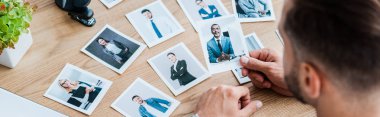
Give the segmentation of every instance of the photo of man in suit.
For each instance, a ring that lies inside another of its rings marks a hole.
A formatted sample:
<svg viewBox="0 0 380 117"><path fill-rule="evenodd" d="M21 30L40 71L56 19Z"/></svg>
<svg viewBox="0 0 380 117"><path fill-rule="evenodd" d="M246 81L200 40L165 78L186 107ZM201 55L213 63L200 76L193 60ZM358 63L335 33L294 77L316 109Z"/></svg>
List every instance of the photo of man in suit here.
<svg viewBox="0 0 380 117"><path fill-rule="evenodd" d="M89 109L88 108L94 101L102 89L102 88L91 85L85 82L79 81L71 81L67 79L62 79L57 82L59 83L58 85L62 88L69 94L71 94L71 97L66 101L69 103L73 105L84 109L85 110ZM99 80L98 79L97 86L98 86L102 84L103 83Z"/></svg>
<svg viewBox="0 0 380 117"><path fill-rule="evenodd" d="M217 24L213 24L211 27L211 32L213 35L213 37L207 43L207 50L209 55L209 59L210 63L217 63L233 59L235 56L233 48L229 37L223 36L221 33L221 29L219 25Z"/></svg>
<svg viewBox="0 0 380 117"><path fill-rule="evenodd" d="M132 52L130 52L129 48L125 45L120 42L119 42L115 40L108 41L110 40L105 39L102 37L98 37L97 40L96 40L103 49L103 52L111 57L120 64L124 64L132 55Z"/></svg>
<svg viewBox="0 0 380 117"><path fill-rule="evenodd" d="M155 98L142 99L139 95L134 95L132 98L132 100L140 105L139 108L139 112L141 116L142 117L157 117L154 115L163 115L160 113L165 113L171 105L171 102L168 101L163 99Z"/></svg>
<svg viewBox="0 0 380 117"><path fill-rule="evenodd" d="M201 7L198 12L200 16L201 16L203 20L214 18L222 16L223 15L219 14L219 12L215 5L208 5L202 0L195 0L196 4Z"/></svg>
<svg viewBox="0 0 380 117"><path fill-rule="evenodd" d="M167 54L168 59L173 63L173 64L170 69L171 73L171 78L174 82L174 80L178 80L180 86L184 86L193 81L196 79L193 75L188 72L187 68L187 64L185 60L178 60L175 54L171 52Z"/></svg>
<svg viewBox="0 0 380 117"><path fill-rule="evenodd" d="M257 18L261 17L270 16L271 14L270 9L269 11L268 6L266 2L267 1L261 0L234 0L237 1L237 5L235 6L240 10L236 10L238 11L238 16L241 18Z"/></svg>
<svg viewBox="0 0 380 117"><path fill-rule="evenodd" d="M148 9L143 9L141 12L141 14L145 16L148 21L146 25L152 34L154 34L159 39L164 37L174 32L175 28L175 27L172 22L168 18L164 17L154 16L154 18L152 12Z"/></svg>

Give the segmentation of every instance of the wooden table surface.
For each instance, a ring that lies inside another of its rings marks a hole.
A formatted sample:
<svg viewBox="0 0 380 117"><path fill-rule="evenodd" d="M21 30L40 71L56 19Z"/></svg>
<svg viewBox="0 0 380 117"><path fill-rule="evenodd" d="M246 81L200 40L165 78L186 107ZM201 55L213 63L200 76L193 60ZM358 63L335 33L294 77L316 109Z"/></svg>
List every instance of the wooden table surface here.
<svg viewBox="0 0 380 117"><path fill-rule="evenodd" d="M8 90L40 104L67 115L77 117L86 115L45 97L43 95L67 62L114 82L105 96L91 116L123 116L109 106L138 76L142 78L165 93L181 101L181 105L174 111L171 116L189 116L193 111L198 101L200 94L210 88L221 84L232 85L239 85L231 71L216 74L180 95L175 97L149 65L146 60L166 49L175 45L180 42L184 42L190 49L193 54L205 65L205 61L201 49L199 38L189 21L175 0L163 0L164 3L186 31L175 37L150 49L146 49L130 67L121 75L113 71L79 51L106 23L125 34L143 42L141 37L127 20L124 15L130 12L154 1L155 0L125 0L111 9L107 9L99 0L93 0L89 6L94 10L97 23L94 27L88 28L70 19L66 12L61 11L54 3L54 0L30 0L38 6L38 10L34 13L31 28L34 42L31 48L21 61L16 68L12 69L0 66L0 87ZM269 90L256 89L249 83L244 86L250 87L253 99L258 99L263 101L264 105L254 116L312 116L316 116L315 110L308 105L304 105L292 98L281 96ZM244 34L256 33L263 43L265 47L275 49L278 53L282 53L283 47L281 43L276 37L274 32L280 18L283 0L273 0L273 3L276 16L276 21L272 22L246 23L242 24ZM226 7L232 14L232 0L221 0Z"/></svg>

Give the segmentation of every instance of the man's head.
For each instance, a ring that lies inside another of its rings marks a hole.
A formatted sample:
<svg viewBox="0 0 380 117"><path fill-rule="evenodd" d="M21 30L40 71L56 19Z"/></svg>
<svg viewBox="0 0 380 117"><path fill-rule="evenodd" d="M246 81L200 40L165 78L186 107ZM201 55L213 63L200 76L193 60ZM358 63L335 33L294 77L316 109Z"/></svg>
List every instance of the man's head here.
<svg viewBox="0 0 380 117"><path fill-rule="evenodd" d="M133 101L139 104L141 104L145 101L140 97L141 96L135 95L132 97L132 101Z"/></svg>
<svg viewBox="0 0 380 117"><path fill-rule="evenodd" d="M380 9L378 0L347 0L343 1L335 0L288 0L283 11L283 15L279 28L285 43L284 65L285 73L285 78L289 88L297 98L314 105L317 105L320 98L324 96L335 95L343 95L349 99L359 98L370 95L379 90L380 86Z"/></svg>
<svg viewBox="0 0 380 117"><path fill-rule="evenodd" d="M150 10L148 9L144 9L141 11L141 15L142 14L148 19L152 19L153 16Z"/></svg>
<svg viewBox="0 0 380 117"><path fill-rule="evenodd" d="M195 0L195 3L199 6L203 7L206 6L206 5L203 0Z"/></svg>
<svg viewBox="0 0 380 117"><path fill-rule="evenodd" d="M219 25L217 24L213 24L211 27L211 33L215 36L213 37L219 38L221 35L221 30Z"/></svg>
<svg viewBox="0 0 380 117"><path fill-rule="evenodd" d="M171 52L167 54L168 59L173 63L175 63L177 60L176 55L173 53Z"/></svg>

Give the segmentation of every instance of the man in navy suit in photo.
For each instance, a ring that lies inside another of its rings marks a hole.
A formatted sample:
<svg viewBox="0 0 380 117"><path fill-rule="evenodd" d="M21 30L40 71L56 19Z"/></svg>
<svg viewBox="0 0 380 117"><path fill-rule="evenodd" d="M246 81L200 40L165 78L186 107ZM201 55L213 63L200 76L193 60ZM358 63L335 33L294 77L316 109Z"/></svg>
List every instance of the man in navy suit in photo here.
<svg viewBox="0 0 380 117"><path fill-rule="evenodd" d="M208 5L202 0L195 0L196 4L201 7L198 12L200 16L201 16L203 20L210 19L217 17L219 17L223 15L219 14L219 12L215 5Z"/></svg>
<svg viewBox="0 0 380 117"><path fill-rule="evenodd" d="M209 55L209 59L210 63L218 63L224 61L233 59L235 55L234 56L234 51L229 37L223 36L221 34L221 29L219 25L217 24L213 24L211 27L211 31L213 35L214 35L212 39L207 42L207 50Z"/></svg>

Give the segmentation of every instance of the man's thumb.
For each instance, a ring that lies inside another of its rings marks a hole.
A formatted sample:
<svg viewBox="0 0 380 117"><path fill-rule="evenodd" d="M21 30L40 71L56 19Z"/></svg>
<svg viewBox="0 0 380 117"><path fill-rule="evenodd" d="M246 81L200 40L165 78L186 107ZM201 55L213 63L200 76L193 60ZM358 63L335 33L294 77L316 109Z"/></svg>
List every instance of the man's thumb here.
<svg viewBox="0 0 380 117"><path fill-rule="evenodd" d="M270 67L268 66L270 65L265 62L260 60L259 60L255 58L247 57L243 56L242 58L241 56L240 62L242 66L249 69L258 71L265 72L266 68Z"/></svg>
<svg viewBox="0 0 380 117"><path fill-rule="evenodd" d="M261 101L257 100L255 101L250 102L247 106L246 106L242 109L241 110L243 115L245 115L250 116L260 108L264 105L263 104Z"/></svg>

